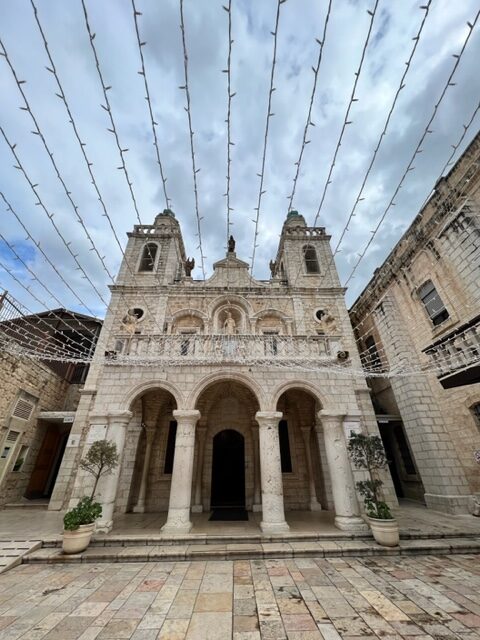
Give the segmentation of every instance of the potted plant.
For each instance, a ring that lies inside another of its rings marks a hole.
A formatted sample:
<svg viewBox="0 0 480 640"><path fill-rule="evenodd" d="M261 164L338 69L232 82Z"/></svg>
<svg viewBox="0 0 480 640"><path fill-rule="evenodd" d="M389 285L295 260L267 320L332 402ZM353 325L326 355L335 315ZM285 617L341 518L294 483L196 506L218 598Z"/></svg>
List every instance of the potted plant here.
<svg viewBox="0 0 480 640"><path fill-rule="evenodd" d="M116 443L105 440L98 440L93 443L79 465L81 469L94 476L94 483L91 495L82 497L76 506L67 512L64 517L63 548L64 553L79 553L87 548L95 527L95 522L102 514L102 507L100 503L94 501L94 495L101 477L110 473L117 467L119 459Z"/></svg>
<svg viewBox="0 0 480 640"><path fill-rule="evenodd" d="M348 450L357 469L365 469L368 473L369 479L356 482L357 489L364 500L365 510L372 533L377 543L384 546L397 546L399 542L399 533L398 524L392 514L388 505L383 499L383 494L382 490L383 482L378 476L380 471L386 468L387 461L381 438L375 435L368 435L360 433L352 433L348 443Z"/></svg>

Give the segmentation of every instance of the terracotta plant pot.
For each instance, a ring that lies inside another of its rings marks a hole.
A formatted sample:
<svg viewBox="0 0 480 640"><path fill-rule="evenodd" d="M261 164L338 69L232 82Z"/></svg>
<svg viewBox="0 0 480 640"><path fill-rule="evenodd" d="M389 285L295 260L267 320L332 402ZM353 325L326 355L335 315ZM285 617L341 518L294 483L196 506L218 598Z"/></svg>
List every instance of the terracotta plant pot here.
<svg viewBox="0 0 480 640"><path fill-rule="evenodd" d="M399 545L399 531L398 522L394 519L380 519L368 517L368 522L375 540L380 546L394 547Z"/></svg>
<svg viewBox="0 0 480 640"><path fill-rule="evenodd" d="M79 553L85 550L88 546L95 528L95 523L90 523L92 524L80 525L76 530L64 530L63 535L63 543L62 547L65 554L72 554Z"/></svg>

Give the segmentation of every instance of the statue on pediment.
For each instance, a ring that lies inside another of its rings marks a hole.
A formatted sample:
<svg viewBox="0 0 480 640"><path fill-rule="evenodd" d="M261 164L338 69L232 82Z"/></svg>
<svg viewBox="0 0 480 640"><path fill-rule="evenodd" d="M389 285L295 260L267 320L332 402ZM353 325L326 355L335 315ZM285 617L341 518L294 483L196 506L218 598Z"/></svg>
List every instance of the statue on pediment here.
<svg viewBox="0 0 480 640"><path fill-rule="evenodd" d="M271 276L273 277L275 276L276 268L276 261L270 259L269 266L271 272Z"/></svg>
<svg viewBox="0 0 480 640"><path fill-rule="evenodd" d="M187 258L184 262L185 275L190 278L191 274L191 273L195 266L195 259L193 258Z"/></svg>
<svg viewBox="0 0 480 640"><path fill-rule="evenodd" d="M233 237L233 235L230 235L228 242L228 253L233 253L235 250L235 241Z"/></svg>

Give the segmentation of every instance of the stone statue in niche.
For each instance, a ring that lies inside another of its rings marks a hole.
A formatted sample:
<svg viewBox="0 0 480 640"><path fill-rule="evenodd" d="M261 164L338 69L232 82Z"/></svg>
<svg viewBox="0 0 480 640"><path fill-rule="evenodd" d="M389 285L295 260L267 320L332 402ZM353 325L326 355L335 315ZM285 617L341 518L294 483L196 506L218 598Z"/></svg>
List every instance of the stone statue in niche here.
<svg viewBox="0 0 480 640"><path fill-rule="evenodd" d="M324 333L333 334L337 333L337 326L336 321L333 315L327 310L321 313L320 322L319 321L320 326L320 330L324 332ZM317 317L320 315L317 311Z"/></svg>
<svg viewBox="0 0 480 640"><path fill-rule="evenodd" d="M236 332L236 324L234 319L230 311L227 311L226 318L223 325L224 333L227 335L234 335Z"/></svg>
<svg viewBox="0 0 480 640"><path fill-rule="evenodd" d="M271 272L271 276L273 277L275 276L276 268L276 261L270 259L269 266Z"/></svg>
<svg viewBox="0 0 480 640"><path fill-rule="evenodd" d="M228 242L228 253L233 253L235 250L235 241L232 235L230 235Z"/></svg>
<svg viewBox="0 0 480 640"><path fill-rule="evenodd" d="M128 309L127 314L123 317L122 322L122 326L126 333L128 333L130 336L134 334L138 323L139 319L134 310L135 309Z"/></svg>
<svg viewBox="0 0 480 640"><path fill-rule="evenodd" d="M195 259L193 258L187 258L184 262L185 275L190 278L192 270L195 266Z"/></svg>

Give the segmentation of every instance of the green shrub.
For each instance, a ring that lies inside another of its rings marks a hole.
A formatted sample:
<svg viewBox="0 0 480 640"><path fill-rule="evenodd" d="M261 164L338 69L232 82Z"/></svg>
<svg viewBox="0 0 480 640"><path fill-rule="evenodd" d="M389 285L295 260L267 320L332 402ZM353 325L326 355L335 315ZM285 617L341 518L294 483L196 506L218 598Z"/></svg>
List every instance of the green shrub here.
<svg viewBox="0 0 480 640"><path fill-rule="evenodd" d="M359 469L364 469L368 471L369 479L356 482L356 486L360 494L363 498L367 515L372 518L382 519L386 520L393 519L390 509L386 502L382 498L382 491L383 481L377 477L378 471L386 468L387 464L384 448L380 437L375 435L357 434L353 433L350 438L348 444L348 449L355 466Z"/></svg>
<svg viewBox="0 0 480 640"><path fill-rule="evenodd" d="M76 530L81 525L91 524L102 515L102 507L98 502L94 502L91 497L83 497L74 508L67 512L64 517L64 529L69 531Z"/></svg>

